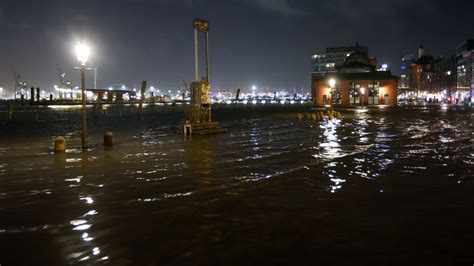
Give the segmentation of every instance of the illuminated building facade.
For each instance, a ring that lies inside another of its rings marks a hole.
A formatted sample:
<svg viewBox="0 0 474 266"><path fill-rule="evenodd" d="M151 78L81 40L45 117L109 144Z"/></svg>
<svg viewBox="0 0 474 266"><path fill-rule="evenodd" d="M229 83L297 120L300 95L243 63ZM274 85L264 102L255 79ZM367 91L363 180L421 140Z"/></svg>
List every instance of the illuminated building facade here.
<svg viewBox="0 0 474 266"><path fill-rule="evenodd" d="M416 60L416 58L414 54L408 54L404 56L403 56L401 61L400 72L401 76L400 77L399 88L402 90L408 90L410 86L410 67Z"/></svg>
<svg viewBox="0 0 474 266"><path fill-rule="evenodd" d="M378 71L366 54L359 52L353 52L345 61L342 65L336 68L336 72L321 74L312 73L312 89L313 97L317 106L331 105L344 107L355 106L365 106L388 105L393 106L397 105L397 90L399 77L393 76L389 70Z"/></svg>
<svg viewBox="0 0 474 266"><path fill-rule="evenodd" d="M440 100L447 99L452 97L456 89L456 80L457 75L456 64L456 58L453 54L453 56L445 58L446 57L440 57L432 62L432 67L435 74L433 77L432 82L433 84L431 92L436 95Z"/></svg>
<svg viewBox="0 0 474 266"><path fill-rule="evenodd" d="M421 55L416 62L410 66L409 88L414 91L418 94L428 91L432 90L433 83L432 82L434 74L434 70L432 66L432 63L434 59L432 55Z"/></svg>
<svg viewBox="0 0 474 266"><path fill-rule="evenodd" d="M472 99L474 87L473 65L474 63L474 40L466 40L458 46L456 51L457 69L457 90L455 95L458 99L462 101L468 98Z"/></svg>
<svg viewBox="0 0 474 266"><path fill-rule="evenodd" d="M455 56L447 57L448 58L442 56L435 58L430 55L425 55L423 46L421 46L418 55L418 59L410 65L409 72L409 93L414 92L417 98L425 100L429 102L433 102L449 100L453 100L457 97L451 98L456 88L456 76L457 78L456 60ZM405 92L400 95L405 97L406 92Z"/></svg>

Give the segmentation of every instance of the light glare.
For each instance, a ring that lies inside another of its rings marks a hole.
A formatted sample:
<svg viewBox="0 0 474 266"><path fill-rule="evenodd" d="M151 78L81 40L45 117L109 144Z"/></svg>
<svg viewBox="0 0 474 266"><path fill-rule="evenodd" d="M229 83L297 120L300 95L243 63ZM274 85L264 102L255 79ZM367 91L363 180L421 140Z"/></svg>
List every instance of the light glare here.
<svg viewBox="0 0 474 266"><path fill-rule="evenodd" d="M84 66L85 65L86 65L89 55L90 51L90 47L82 43L78 43L80 44L76 45L75 49L78 61Z"/></svg>

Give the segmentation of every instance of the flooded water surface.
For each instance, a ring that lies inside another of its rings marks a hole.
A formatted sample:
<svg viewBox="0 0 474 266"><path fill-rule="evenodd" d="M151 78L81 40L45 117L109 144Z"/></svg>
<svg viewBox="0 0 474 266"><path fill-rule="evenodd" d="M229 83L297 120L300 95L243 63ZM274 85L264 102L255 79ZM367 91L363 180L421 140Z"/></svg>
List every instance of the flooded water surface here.
<svg viewBox="0 0 474 266"><path fill-rule="evenodd" d="M220 109L215 110L215 117L230 132L217 135L184 137L176 132L179 114L150 107L141 114L124 109L89 116L90 149L82 154L80 147L80 117L77 110L48 109L37 113L18 113L14 123L0 125L0 265L50 265L83 264L138 265L460 265L474 264L474 183L472 171L474 167L474 114L469 111L436 106L426 107L343 111L343 118L316 122L296 119L296 113L309 111L309 106ZM51 149L56 136L66 136L68 149L65 154L54 154ZM102 138L106 130L115 133L116 145L110 149L103 149Z"/></svg>

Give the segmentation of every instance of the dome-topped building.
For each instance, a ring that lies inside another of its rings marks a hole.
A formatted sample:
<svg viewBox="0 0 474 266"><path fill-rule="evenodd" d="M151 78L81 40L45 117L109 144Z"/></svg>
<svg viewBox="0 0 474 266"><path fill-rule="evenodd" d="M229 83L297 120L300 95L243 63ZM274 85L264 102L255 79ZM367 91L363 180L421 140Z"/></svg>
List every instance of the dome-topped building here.
<svg viewBox="0 0 474 266"><path fill-rule="evenodd" d="M386 70L380 71L376 70L376 63L371 60L366 54L356 51L348 56L342 65L336 67L336 73L330 72L323 74L312 75L312 92L317 106L345 106L389 105L393 106L397 104L397 90L399 77L392 75L390 71Z"/></svg>
<svg viewBox="0 0 474 266"><path fill-rule="evenodd" d="M371 64L370 60L364 53L358 52L354 52L348 57L342 65L336 68L338 72L343 73L355 73L374 72L376 71L375 66Z"/></svg>

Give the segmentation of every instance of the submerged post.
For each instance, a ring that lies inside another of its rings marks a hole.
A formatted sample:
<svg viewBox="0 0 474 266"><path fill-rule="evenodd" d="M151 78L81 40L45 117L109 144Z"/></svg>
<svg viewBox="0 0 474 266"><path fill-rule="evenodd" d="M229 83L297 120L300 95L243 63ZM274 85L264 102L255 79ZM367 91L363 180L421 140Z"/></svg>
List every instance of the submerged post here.
<svg viewBox="0 0 474 266"><path fill-rule="evenodd" d="M86 114L87 116L86 109L86 103L85 82L85 66L83 66L80 71L81 71L81 82L82 86L81 90L82 100L82 108L81 112L82 116L82 134L81 143L82 149L87 149L88 143L87 121Z"/></svg>
<svg viewBox="0 0 474 266"><path fill-rule="evenodd" d="M235 101L237 103L239 99L241 89L240 91L240 87L239 89L237 89Z"/></svg>
<svg viewBox="0 0 474 266"><path fill-rule="evenodd" d="M30 89L30 105L33 105L34 104L35 96L35 89L36 88L32 87Z"/></svg>
<svg viewBox="0 0 474 266"><path fill-rule="evenodd" d="M112 132L106 132L104 135L104 146L107 147L111 147L115 144L114 137L114 136Z"/></svg>
<svg viewBox="0 0 474 266"><path fill-rule="evenodd" d="M11 122L13 119L13 103L8 103L7 106L7 122Z"/></svg>
<svg viewBox="0 0 474 266"><path fill-rule="evenodd" d="M56 153L65 152L66 148L66 139L64 137L60 136L55 139L54 146L54 153Z"/></svg>
<svg viewBox="0 0 474 266"><path fill-rule="evenodd" d="M76 67L76 69L79 69L81 73L81 88L82 108L81 112L82 118L82 126L81 145L83 150L86 150L88 146L88 137L87 122L86 99L85 76L85 71L91 68L86 68L86 64L88 60L90 49L87 45L83 43L79 43L75 48L77 58L80 63L80 67Z"/></svg>
<svg viewBox="0 0 474 266"><path fill-rule="evenodd" d="M144 98L146 88L147 84L147 81L143 80L145 81L142 81L142 84L140 94L140 96L139 109L141 113L142 109Z"/></svg>

